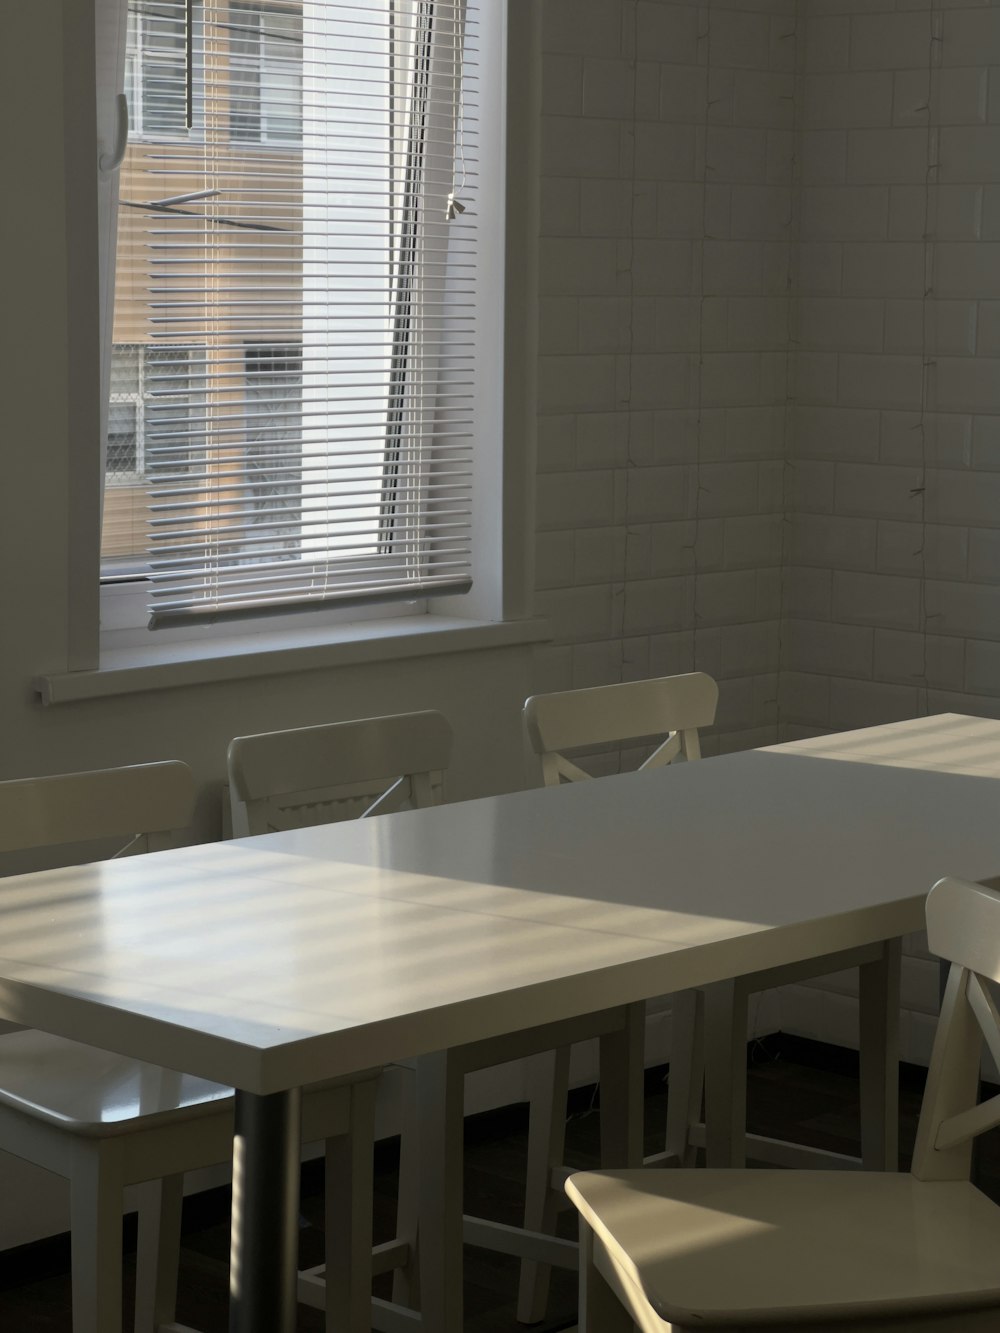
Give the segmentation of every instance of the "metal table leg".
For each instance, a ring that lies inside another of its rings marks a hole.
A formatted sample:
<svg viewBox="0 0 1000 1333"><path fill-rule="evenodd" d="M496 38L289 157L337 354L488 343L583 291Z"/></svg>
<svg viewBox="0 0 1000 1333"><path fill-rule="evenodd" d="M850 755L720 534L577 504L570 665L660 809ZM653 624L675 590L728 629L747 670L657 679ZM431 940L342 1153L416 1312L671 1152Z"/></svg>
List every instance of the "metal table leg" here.
<svg viewBox="0 0 1000 1333"><path fill-rule="evenodd" d="M461 1333L463 1326L463 1171L464 1079L448 1051L421 1056L417 1063L417 1088L419 1131L419 1173L420 1179L418 1257L420 1280L420 1302L423 1327L430 1333Z"/></svg>
<svg viewBox="0 0 1000 1333"><path fill-rule="evenodd" d="M899 1170L899 1053L901 940L897 938L884 943L881 957L875 962L861 965L859 975L861 1155L866 1170L893 1172Z"/></svg>
<svg viewBox="0 0 1000 1333"><path fill-rule="evenodd" d="M294 1333L297 1320L297 1265L301 1092L297 1089L266 1096L236 1091L230 1285L230 1333Z"/></svg>

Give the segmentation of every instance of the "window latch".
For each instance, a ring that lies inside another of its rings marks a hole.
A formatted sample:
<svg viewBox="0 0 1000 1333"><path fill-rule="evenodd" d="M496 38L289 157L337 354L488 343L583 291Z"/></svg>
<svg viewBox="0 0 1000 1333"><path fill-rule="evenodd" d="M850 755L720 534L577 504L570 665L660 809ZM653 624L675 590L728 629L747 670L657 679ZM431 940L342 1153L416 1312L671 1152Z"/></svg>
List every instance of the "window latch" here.
<svg viewBox="0 0 1000 1333"><path fill-rule="evenodd" d="M129 120L127 96L123 93L119 93L116 98L116 134L114 146L110 153L102 153L99 158L99 169L105 173L110 173L118 169L123 161L128 141L128 124Z"/></svg>

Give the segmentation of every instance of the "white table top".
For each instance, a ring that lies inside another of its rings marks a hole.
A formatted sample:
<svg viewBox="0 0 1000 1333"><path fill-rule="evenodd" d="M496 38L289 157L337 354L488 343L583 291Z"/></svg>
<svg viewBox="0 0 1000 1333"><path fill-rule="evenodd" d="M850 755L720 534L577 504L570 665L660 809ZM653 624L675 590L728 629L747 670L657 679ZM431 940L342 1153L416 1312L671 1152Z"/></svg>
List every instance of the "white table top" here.
<svg viewBox="0 0 1000 1333"><path fill-rule="evenodd" d="M268 1092L491 1035L918 929L928 888L945 872L976 879L1000 872L1000 722L948 715L556 789L531 791L416 812L4 880L0 885L0 1016L258 1092Z"/></svg>

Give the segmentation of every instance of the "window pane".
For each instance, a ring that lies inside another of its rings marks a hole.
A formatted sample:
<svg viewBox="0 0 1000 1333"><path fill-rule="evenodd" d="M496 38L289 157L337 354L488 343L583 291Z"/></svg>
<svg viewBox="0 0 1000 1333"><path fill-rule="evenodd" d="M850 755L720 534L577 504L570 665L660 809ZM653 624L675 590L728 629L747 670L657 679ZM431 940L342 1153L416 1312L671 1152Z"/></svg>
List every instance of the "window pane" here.
<svg viewBox="0 0 1000 1333"><path fill-rule="evenodd" d="M204 436L204 350L185 347L122 344L113 347L105 475L104 528L102 554L106 561L131 560L130 569L145 564L149 533L148 515L149 491L153 470L166 467L183 474L197 455Z"/></svg>
<svg viewBox="0 0 1000 1333"><path fill-rule="evenodd" d="M233 140L259 142L261 133L260 114L260 53L261 49L260 14L252 9L242 9L232 12L229 26L230 58L230 130Z"/></svg>
<svg viewBox="0 0 1000 1333"><path fill-rule="evenodd" d="M142 444L141 440L142 396L141 374L142 348L136 345L124 344L113 346L110 378L111 386L106 447L102 560L106 573L120 573L123 568L120 562L141 552L145 544L147 527L146 518L147 494L142 482Z"/></svg>
<svg viewBox="0 0 1000 1333"><path fill-rule="evenodd" d="M254 6L242 6L231 11L230 30L231 86L230 131L233 139L244 142L298 143L302 135L302 20L300 14Z"/></svg>
<svg viewBox="0 0 1000 1333"><path fill-rule="evenodd" d="M109 408L109 417L106 474L108 484L113 485L122 481L129 482L136 480L138 461L138 404L112 401Z"/></svg>
<svg viewBox="0 0 1000 1333"><path fill-rule="evenodd" d="M261 44L261 74L260 85L262 138L268 142L295 142L301 140L302 66L301 21L293 22L291 15L262 15L265 26Z"/></svg>
<svg viewBox="0 0 1000 1333"><path fill-rule="evenodd" d="M113 402L116 395L127 395L137 398L140 392L140 350L138 346L119 345L112 348L111 381L111 393Z"/></svg>
<svg viewBox="0 0 1000 1333"><path fill-rule="evenodd" d="M472 426L474 210L449 225L444 204L454 180L457 41L467 10L452 0L273 0L268 6L239 0L194 1L189 53L184 0L131 0L127 80L138 92L137 119L148 133L129 144L121 177L114 322L116 349L109 422L105 555L153 574L153 603L169 615L193 598L200 608L221 590L227 605L353 595L359 586L398 596L397 584L456 588L466 581ZM181 115L189 96L198 131L189 135ZM462 161L474 172L473 142L467 128ZM463 200L473 201L463 174Z"/></svg>
<svg viewBox="0 0 1000 1333"><path fill-rule="evenodd" d="M172 137L187 131L188 71L188 20L185 0L159 0L156 4L144 3L138 12L130 15L126 61L126 92L131 95L131 124L134 131L142 135Z"/></svg>
<svg viewBox="0 0 1000 1333"><path fill-rule="evenodd" d="M204 370L202 354L191 349L172 347L152 347L146 349L144 361L144 428L150 467L167 466L172 470L183 470L189 465L203 435L204 394L201 386Z"/></svg>
<svg viewBox="0 0 1000 1333"><path fill-rule="evenodd" d="M252 530L238 553L245 562L257 559L260 543L253 541L255 525L266 538L274 560L297 559L301 552L302 372L300 346L262 346L246 348L246 432L247 506L250 511L244 525Z"/></svg>

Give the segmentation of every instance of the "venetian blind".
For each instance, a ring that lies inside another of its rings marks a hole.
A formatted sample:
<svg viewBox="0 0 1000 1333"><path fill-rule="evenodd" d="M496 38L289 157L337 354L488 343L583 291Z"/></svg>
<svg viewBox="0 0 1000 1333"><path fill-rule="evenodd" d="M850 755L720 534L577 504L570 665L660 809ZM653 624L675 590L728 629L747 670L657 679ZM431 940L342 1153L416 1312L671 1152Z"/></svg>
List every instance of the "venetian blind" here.
<svg viewBox="0 0 1000 1333"><path fill-rule="evenodd" d="M132 131L121 180L112 395L119 474L107 473L105 544L121 537L109 504L146 535L152 626L457 591L470 588L476 248L477 8L466 0L204 0L130 0L126 84Z"/></svg>

